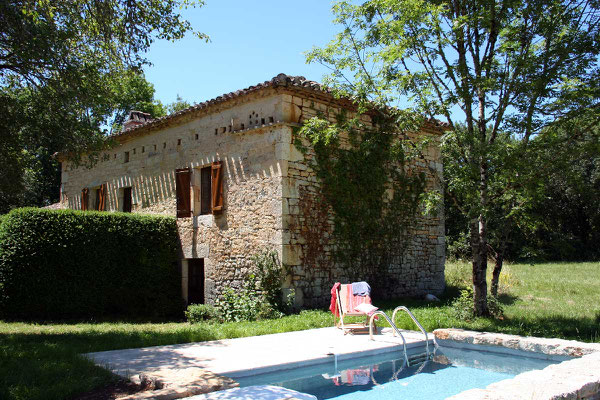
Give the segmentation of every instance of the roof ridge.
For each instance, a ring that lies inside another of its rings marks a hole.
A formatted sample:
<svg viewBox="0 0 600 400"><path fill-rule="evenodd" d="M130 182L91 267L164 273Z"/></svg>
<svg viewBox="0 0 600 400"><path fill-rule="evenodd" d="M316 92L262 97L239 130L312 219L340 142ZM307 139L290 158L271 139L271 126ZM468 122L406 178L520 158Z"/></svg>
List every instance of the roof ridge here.
<svg viewBox="0 0 600 400"><path fill-rule="evenodd" d="M168 115L161 117L148 120L144 122L122 130L110 136L114 137L118 137L138 130L144 127L155 125L161 122L169 120L182 115L236 98L267 87L304 87L316 91L328 93L329 91L318 82L309 80L303 76L294 76L281 73L271 79L246 88L226 93L200 103L196 103L191 106Z"/></svg>

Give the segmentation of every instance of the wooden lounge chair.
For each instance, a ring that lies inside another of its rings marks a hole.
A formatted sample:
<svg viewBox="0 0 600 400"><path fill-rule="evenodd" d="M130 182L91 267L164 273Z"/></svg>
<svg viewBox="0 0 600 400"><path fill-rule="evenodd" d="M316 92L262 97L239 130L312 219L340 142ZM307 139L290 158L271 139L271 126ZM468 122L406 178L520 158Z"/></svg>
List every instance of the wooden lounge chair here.
<svg viewBox="0 0 600 400"><path fill-rule="evenodd" d="M370 313L362 312L354 308L364 303L365 304L372 305L370 296L354 296L352 293L352 284L341 284L337 289L336 312L334 312L334 323L336 320L336 315L339 314L339 320L335 323L337 327L343 330L344 334L351 333L369 333L369 323ZM343 319L347 316L365 316L366 318L364 323L345 323ZM375 323L374 326L376 328Z"/></svg>

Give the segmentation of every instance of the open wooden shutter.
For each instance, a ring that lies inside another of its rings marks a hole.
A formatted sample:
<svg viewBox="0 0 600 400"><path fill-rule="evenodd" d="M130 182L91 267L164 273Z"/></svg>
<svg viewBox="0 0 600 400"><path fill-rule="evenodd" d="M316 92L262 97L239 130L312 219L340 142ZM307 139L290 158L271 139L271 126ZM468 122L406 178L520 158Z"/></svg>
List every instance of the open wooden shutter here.
<svg viewBox="0 0 600 400"><path fill-rule="evenodd" d="M98 211L103 211L105 210L106 202L107 184L105 183L101 185L99 192L98 207Z"/></svg>
<svg viewBox="0 0 600 400"><path fill-rule="evenodd" d="M212 163L212 194L211 198L212 214L220 214L223 210L223 182L222 163L219 161Z"/></svg>
<svg viewBox="0 0 600 400"><path fill-rule="evenodd" d="M183 169L177 169L175 174L176 180L176 190L177 218L183 218L191 216L191 207L190 184L191 172L189 168Z"/></svg>
<svg viewBox="0 0 600 400"><path fill-rule="evenodd" d="M88 197L89 191L89 189L88 188L84 188L82 189L81 202L81 209L82 211L86 211L88 208L88 201L89 195Z"/></svg>

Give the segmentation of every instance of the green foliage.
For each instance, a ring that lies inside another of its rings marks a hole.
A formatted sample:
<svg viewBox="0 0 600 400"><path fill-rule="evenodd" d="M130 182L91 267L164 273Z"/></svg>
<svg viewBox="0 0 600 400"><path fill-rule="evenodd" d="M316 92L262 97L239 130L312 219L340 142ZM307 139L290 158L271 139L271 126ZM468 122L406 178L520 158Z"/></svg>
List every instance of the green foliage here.
<svg viewBox="0 0 600 400"><path fill-rule="evenodd" d="M285 275L284 267L280 262L275 251L265 251L252 256L253 269L251 273L246 277L241 288L237 289L229 288L225 289L221 297L216 301L215 305L219 312L219 317L224 321L241 321L245 320L252 321L261 319L278 318L291 310L293 295L284 300L282 286Z"/></svg>
<svg viewBox="0 0 600 400"><path fill-rule="evenodd" d="M109 1L74 0L40 1L18 0L0 3L0 213L21 206L43 206L58 201L60 180L59 165L53 154L60 151L79 163L83 153L91 157L82 161L93 163L98 152L111 144L106 135L106 128L118 126L128 111L134 109L149 112L154 116L165 115L164 107L153 99L154 89L143 77L142 66L148 63L143 56L155 39L177 40L189 32L206 39L203 34L194 31L188 21L184 20L179 13L181 7L202 5L201 1L175 0Z"/></svg>
<svg viewBox="0 0 600 400"><path fill-rule="evenodd" d="M217 308L211 305L207 304L190 304L185 312L185 316L188 322L193 323L197 323L207 321L215 321L218 317L218 312Z"/></svg>
<svg viewBox="0 0 600 400"><path fill-rule="evenodd" d="M252 260L254 267L254 273L250 275L249 279L251 283L261 294L265 302L270 305L274 312L290 312L292 292L290 298L284 299L284 295L282 287L286 272L284 267L279 260L276 251L265 251L254 256Z"/></svg>
<svg viewBox="0 0 600 400"><path fill-rule="evenodd" d="M476 315L473 305L473 299L474 295L472 287L467 287L460 291L460 295L452 302L451 307L455 318L459 320L470 321L474 319ZM488 299L488 305L491 316L497 318L503 318L504 308L502 304L497 297L489 296Z"/></svg>
<svg viewBox="0 0 600 400"><path fill-rule="evenodd" d="M94 318L123 316L146 318L177 316L181 314L180 276L177 270L177 232L175 220L171 218L119 213L85 212L65 210L17 209L8 214L1 226L0 235L0 313L5 318L36 319Z"/></svg>
<svg viewBox="0 0 600 400"><path fill-rule="evenodd" d="M453 301L451 305L455 318L462 320L472 320L474 316L473 307L473 292L472 288L468 287L460 291L460 295Z"/></svg>
<svg viewBox="0 0 600 400"><path fill-rule="evenodd" d="M212 323L162 323L158 324L117 322L65 324L9 323L0 321L0 398L11 400L56 400L70 398L110 383L113 376L83 357L82 353L234 338L326 327L333 325L331 312L323 310L309 310L277 319L252 322ZM408 306L428 332L438 328L452 327L472 330L542 337L553 337L591 342L600 342L600 280L597 273L598 263L557 263L544 265L514 264L507 267L517 278L509 294L499 296L505 308L505 319L485 318L457 319L450 304L451 297L445 297L435 304L407 299L386 302L377 305L388 314L398 305ZM416 329L413 322L406 314L400 314L395 322L400 329ZM455 272L462 271L467 279L470 266L465 263L449 263L446 270ZM564 301L566 292L570 295L570 302Z"/></svg>
<svg viewBox="0 0 600 400"><path fill-rule="evenodd" d="M378 272L392 260L402 256L416 215L424 198L426 175L409 167L408 162L414 157L407 141L402 139L406 134L392 116L382 115L375 119L374 127L363 123L359 116L348 118L344 114L337 116L337 121L333 123L323 118L315 117L307 121L299 131L299 136L312 145L315 155L311 165L321 183L320 190L325 202L324 207L332 207L334 224L332 241L335 245L335 258L353 277L371 280L384 279ZM308 148L298 139L295 146L306 153ZM416 131L416 124L409 127Z"/></svg>
<svg viewBox="0 0 600 400"><path fill-rule="evenodd" d="M457 197L456 205L469 224L477 311L478 315L487 315L485 274L489 252L488 231L493 238L495 253L502 254L512 227L522 221L510 215L527 205L527 198L537 191L531 181L521 179L522 175L531 177L542 176L532 162L541 149L534 138L546 136L548 128L585 116L593 126L599 123L600 77L600 5L596 1L569 2L517 0L511 3L476 0L460 5L450 1L430 2L418 0L370 0L359 3L339 1L332 8L341 32L325 47L312 49L307 60L324 64L333 71L325 81L336 95L345 95L364 107L370 103L386 108L403 105L420 115L432 118L443 117L451 129L447 134L456 144L457 155L453 157L461 169L449 175L448 194ZM556 158L563 156L554 149Z"/></svg>
<svg viewBox="0 0 600 400"><path fill-rule="evenodd" d="M259 319L263 302L261 297L257 291L250 285L246 284L243 288L235 289L230 287L226 288L222 294L215 303L215 307L219 310L219 316L222 320L227 322L242 321L254 321Z"/></svg>
<svg viewBox="0 0 600 400"><path fill-rule="evenodd" d="M167 114L172 114L181 111L190 107L191 105L192 104L185 100L178 94L175 101L174 102L167 105L166 110Z"/></svg>

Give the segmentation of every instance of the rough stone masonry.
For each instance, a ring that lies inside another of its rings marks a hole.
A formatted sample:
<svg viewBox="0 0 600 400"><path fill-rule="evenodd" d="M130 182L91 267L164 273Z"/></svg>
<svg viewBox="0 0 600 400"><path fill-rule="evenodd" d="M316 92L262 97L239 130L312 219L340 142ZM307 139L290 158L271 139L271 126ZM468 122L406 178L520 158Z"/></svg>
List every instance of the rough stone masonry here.
<svg viewBox="0 0 600 400"><path fill-rule="evenodd" d="M269 81L204 102L165 117L153 119L142 113L132 112L124 130L114 136L117 145L101 154L94 167L76 166L62 158L61 207L75 209L97 209L178 216L183 299L193 302L192 290L202 290L201 300L211 304L226 287L240 287L251 266L251 256L268 249L274 249L289 272L283 287L294 289L296 306L321 306L329 302L329 290L334 282L350 279L331 259L331 245L328 241L332 225L331 215L323 215L319 242L306 237L302 222L315 216L318 211L301 207L309 195L317 191L319 183L309 165L311 153L303 154L294 145L294 129L313 116L333 114L352 105L347 100L335 99L318 84L303 78L281 74ZM377 291L383 297L422 296L428 293L439 294L444 290L445 243L443 209L436 214L417 218L404 256L384 269L388 286ZM439 143L442 128L431 123L414 135L429 135L432 139L423 159L410 167L427 173L429 189L440 190L442 167ZM220 206L216 207L212 197L217 196Z"/></svg>

